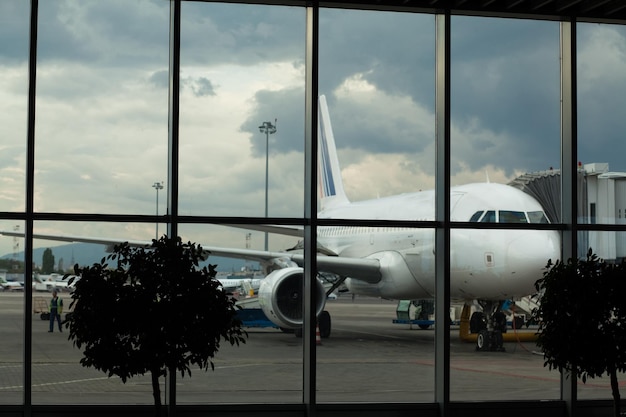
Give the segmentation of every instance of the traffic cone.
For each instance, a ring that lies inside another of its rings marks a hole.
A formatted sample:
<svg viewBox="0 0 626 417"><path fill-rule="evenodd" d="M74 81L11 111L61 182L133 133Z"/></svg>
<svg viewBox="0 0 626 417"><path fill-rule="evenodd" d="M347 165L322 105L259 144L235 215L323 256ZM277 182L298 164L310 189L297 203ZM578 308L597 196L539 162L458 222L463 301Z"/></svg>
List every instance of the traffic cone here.
<svg viewBox="0 0 626 417"><path fill-rule="evenodd" d="M316 324L316 345L321 345L321 336L319 326L320 325Z"/></svg>

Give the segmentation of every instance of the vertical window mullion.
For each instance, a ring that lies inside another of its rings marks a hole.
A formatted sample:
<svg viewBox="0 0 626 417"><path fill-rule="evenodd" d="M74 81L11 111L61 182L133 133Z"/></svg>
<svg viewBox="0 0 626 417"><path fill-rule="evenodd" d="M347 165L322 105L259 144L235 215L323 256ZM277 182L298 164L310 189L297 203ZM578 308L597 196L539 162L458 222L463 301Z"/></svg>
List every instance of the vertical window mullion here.
<svg viewBox="0 0 626 417"><path fill-rule="evenodd" d="M169 77L168 130L168 174L167 197L167 213L170 217L167 226L168 237L178 237L178 227L179 153L180 89L180 53L181 25L181 0L170 0L170 27L169 31L170 41ZM175 415L176 399L176 369L169 369L169 374L166 380L166 399L168 403L170 416Z"/></svg>
<svg viewBox="0 0 626 417"><path fill-rule="evenodd" d="M561 191L561 218L566 227L562 234L562 259L569 259L577 256L577 198L577 103L576 99L577 93L576 85L577 81L576 64L576 20L561 22L561 34L560 38L561 46ZM561 399L565 401L568 412L571 416L576 400L576 377L568 373L561 372Z"/></svg>
<svg viewBox="0 0 626 417"><path fill-rule="evenodd" d="M38 0L31 0L30 21L29 60L27 138L26 183L26 193L25 212L26 216L24 242L24 348L24 362L23 366L24 378L24 400L25 415L30 415L32 406L32 286L28 284L33 273L33 245L34 211L35 133L36 89L37 57L38 25Z"/></svg>
<svg viewBox="0 0 626 417"><path fill-rule="evenodd" d="M450 73L450 28L451 14L447 9L444 14L436 15L436 115L436 172L435 197L436 201L435 216L437 224L435 236L436 267L435 272L435 317L448 317L450 305L450 157ZM440 415L445 416L450 393L450 339L449 324L447 320L440 320L444 325L435 326L435 399L440 409Z"/></svg>
<svg viewBox="0 0 626 417"><path fill-rule="evenodd" d="M319 91L318 87L319 41L319 8L316 1L306 8L306 54L305 131L305 154L304 215L305 219L304 234L304 280L303 343L303 401L308 410L307 415L312 415L316 404L316 374L315 310L317 291L314 291L317 272L316 255L317 249L317 167L318 101Z"/></svg>

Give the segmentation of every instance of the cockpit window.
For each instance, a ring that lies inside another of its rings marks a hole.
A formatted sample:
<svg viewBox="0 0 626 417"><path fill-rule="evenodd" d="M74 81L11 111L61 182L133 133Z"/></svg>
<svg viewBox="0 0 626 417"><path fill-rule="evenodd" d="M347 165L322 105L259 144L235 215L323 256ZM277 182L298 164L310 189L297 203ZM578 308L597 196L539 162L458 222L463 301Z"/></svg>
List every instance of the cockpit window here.
<svg viewBox="0 0 626 417"><path fill-rule="evenodd" d="M546 224L550 222L543 211L533 211L529 212L501 210L498 213L497 223L525 223ZM492 210L487 211L478 211L473 214L469 220L469 222L496 223L496 211Z"/></svg>
<svg viewBox="0 0 626 417"><path fill-rule="evenodd" d="M524 212L514 211L499 211L499 223L528 223L526 216Z"/></svg>
<svg viewBox="0 0 626 417"><path fill-rule="evenodd" d="M533 212L528 212L528 218L529 216L530 223L537 223L544 224L549 223L548 219L543 211L531 211Z"/></svg>
<svg viewBox="0 0 626 417"><path fill-rule="evenodd" d="M469 221L470 222L478 222L478 221L484 212L485 211L478 211L472 215Z"/></svg>
<svg viewBox="0 0 626 417"><path fill-rule="evenodd" d="M481 219L481 222L486 223L494 223L496 222L496 218L495 211L488 211L484 214L486 215Z"/></svg>

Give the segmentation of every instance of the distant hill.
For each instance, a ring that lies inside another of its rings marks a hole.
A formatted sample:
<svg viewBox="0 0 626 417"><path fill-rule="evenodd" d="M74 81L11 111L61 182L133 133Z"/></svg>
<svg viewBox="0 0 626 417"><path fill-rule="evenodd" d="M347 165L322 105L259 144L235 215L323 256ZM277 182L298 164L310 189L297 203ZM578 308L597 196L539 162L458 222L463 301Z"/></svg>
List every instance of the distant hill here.
<svg viewBox="0 0 626 417"><path fill-rule="evenodd" d="M55 258L57 265L62 260L64 269L70 268L77 263L81 266L89 265L100 262L102 258L107 256L106 246L102 245L86 243L75 243L65 245L50 247ZM221 272L226 272L239 271L246 266L256 269L258 264L251 265L244 260L213 256L210 256L208 262L212 264L217 264L217 270ZM47 247L33 249L33 259L36 265L41 265L43 253ZM24 259L24 251L17 253L17 257L20 261ZM6 254L0 257L3 259L9 259L13 258L14 254Z"/></svg>

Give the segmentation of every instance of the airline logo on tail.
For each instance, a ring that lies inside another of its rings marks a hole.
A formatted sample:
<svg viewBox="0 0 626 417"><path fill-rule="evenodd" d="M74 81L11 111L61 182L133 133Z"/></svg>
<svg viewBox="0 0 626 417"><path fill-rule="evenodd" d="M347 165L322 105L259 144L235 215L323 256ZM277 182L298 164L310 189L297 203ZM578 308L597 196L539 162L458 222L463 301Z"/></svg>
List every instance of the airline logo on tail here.
<svg viewBox="0 0 626 417"><path fill-rule="evenodd" d="M319 165L320 163L319 175L321 198L324 198L337 195L334 183L333 175L330 164L330 159L327 141L325 133L324 121L320 119L320 131L321 139L318 145L320 148Z"/></svg>
<svg viewBox="0 0 626 417"><path fill-rule="evenodd" d="M349 202L344 191L341 175L333 132L325 96L319 96L319 118L318 141L319 150L318 155L318 175L321 209L339 205L347 204Z"/></svg>

